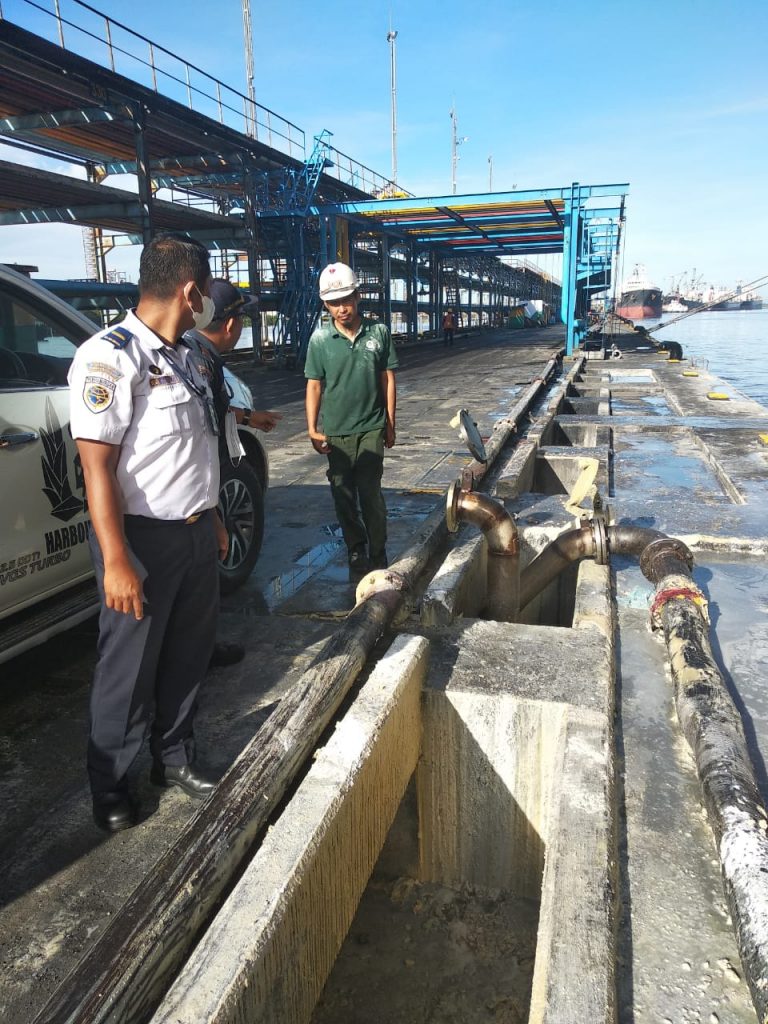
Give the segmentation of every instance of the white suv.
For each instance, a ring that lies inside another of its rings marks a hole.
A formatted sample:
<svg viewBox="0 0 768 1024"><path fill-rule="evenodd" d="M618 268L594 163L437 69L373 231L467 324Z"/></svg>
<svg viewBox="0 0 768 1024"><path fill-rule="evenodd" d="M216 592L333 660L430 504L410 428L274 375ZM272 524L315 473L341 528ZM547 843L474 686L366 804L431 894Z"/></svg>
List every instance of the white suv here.
<svg viewBox="0 0 768 1024"><path fill-rule="evenodd" d="M94 613L98 605L88 546L90 522L79 459L69 428L69 395L67 375L76 346L96 331L98 325L34 281L0 264L0 663ZM221 569L221 590L230 592L245 581L258 557L263 534L263 497L268 481L267 456L254 431L242 427L238 429L247 457L236 467L227 461L222 467L220 506L230 537L230 552ZM251 393L243 382L225 370L235 405L252 409Z"/></svg>

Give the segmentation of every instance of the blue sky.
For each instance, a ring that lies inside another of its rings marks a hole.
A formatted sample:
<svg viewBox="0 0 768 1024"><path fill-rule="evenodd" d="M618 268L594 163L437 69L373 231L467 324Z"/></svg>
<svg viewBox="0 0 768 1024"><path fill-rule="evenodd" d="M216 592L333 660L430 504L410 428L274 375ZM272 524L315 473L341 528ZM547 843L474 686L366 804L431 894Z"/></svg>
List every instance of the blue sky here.
<svg viewBox="0 0 768 1024"><path fill-rule="evenodd" d="M665 289L673 276L694 268L716 286L751 280L768 271L763 241L768 233L766 165L768 154L768 78L764 48L768 33L768 3L746 0L736 4L682 0L574 4L563 0L478 0L474 2L409 0L326 0L322 3L293 0L270 4L252 0L256 99L301 126L308 136L329 127L335 146L386 175L391 169L389 50L386 38L390 16L397 35L399 181L414 194L441 195L451 190L451 105L455 102L461 135L458 192L487 191L490 155L495 189L630 182L624 268L639 260ZM99 9L245 92L240 1L100 0ZM44 274L77 276L83 272L78 229L0 228L0 260L35 259ZM5 17L29 26L32 13L23 0L2 0ZM126 252L117 258L129 266L134 257ZM64 12L74 10L70 0L61 0Z"/></svg>

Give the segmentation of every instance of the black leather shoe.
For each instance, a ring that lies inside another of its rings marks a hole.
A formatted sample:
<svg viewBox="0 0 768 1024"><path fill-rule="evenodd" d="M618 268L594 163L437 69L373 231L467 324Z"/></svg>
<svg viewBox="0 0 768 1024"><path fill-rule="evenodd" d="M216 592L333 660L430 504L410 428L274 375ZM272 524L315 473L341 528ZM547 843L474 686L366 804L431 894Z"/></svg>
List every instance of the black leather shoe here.
<svg viewBox="0 0 768 1024"><path fill-rule="evenodd" d="M93 795L93 819L97 826L105 831L113 833L133 827L138 823L138 806L128 793L121 791L111 791Z"/></svg>
<svg viewBox="0 0 768 1024"><path fill-rule="evenodd" d="M349 552L348 561L350 575L352 578L361 577L369 570L369 563L364 549L360 548L356 548Z"/></svg>
<svg viewBox="0 0 768 1024"><path fill-rule="evenodd" d="M175 766L165 765L155 762L151 770L150 779L154 785L166 787L177 787L194 799L205 799L214 789L217 783L191 765Z"/></svg>
<svg viewBox="0 0 768 1024"><path fill-rule="evenodd" d="M241 644L237 643L233 643L217 642L214 647L213 652L210 658L208 667L210 668L230 666L239 662L244 658L245 650Z"/></svg>

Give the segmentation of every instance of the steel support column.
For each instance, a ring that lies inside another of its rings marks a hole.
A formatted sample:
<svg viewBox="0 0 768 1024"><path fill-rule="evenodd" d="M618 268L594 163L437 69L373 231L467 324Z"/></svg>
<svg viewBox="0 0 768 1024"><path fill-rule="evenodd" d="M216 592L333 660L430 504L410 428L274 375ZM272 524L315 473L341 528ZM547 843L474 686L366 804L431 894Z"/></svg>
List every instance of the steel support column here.
<svg viewBox="0 0 768 1024"><path fill-rule="evenodd" d="M390 246L390 241L388 235L382 235L381 242L381 255L382 265L381 274L383 305L383 318L385 324L391 332L392 326L392 308L391 285Z"/></svg>
<svg viewBox="0 0 768 1024"><path fill-rule="evenodd" d="M261 284L259 263L257 209L255 170L252 164L249 160L245 166L243 178L244 184L244 199L245 225L248 238L246 251L248 264L249 291L259 297L261 289ZM252 331L253 355L254 363L260 364L262 360L262 316L259 312L251 321Z"/></svg>
<svg viewBox="0 0 768 1024"><path fill-rule="evenodd" d="M136 156L136 167L140 212L140 228L144 246L150 241L154 233L153 224L153 195L149 156L146 144L146 110L143 105L136 104L131 106L134 128L134 141Z"/></svg>
<svg viewBox="0 0 768 1024"><path fill-rule="evenodd" d="M319 218L320 230L320 265L322 269L332 261L329 258L329 216L322 216Z"/></svg>
<svg viewBox="0 0 768 1024"><path fill-rule="evenodd" d="M413 340L417 335L417 293L418 289L416 273L416 259L414 246L410 244L407 249L406 262L406 312L407 322L406 331L408 340Z"/></svg>
<svg viewBox="0 0 768 1024"><path fill-rule="evenodd" d="M438 331L440 323L441 294L440 271L440 259L438 254L434 250L429 255L430 263L430 276L429 317L429 331L435 333Z"/></svg>
<svg viewBox="0 0 768 1024"><path fill-rule="evenodd" d="M566 328L566 354L570 356L579 344L576 309L576 286L579 239L581 231L580 212L580 189L578 183L573 183L567 200L564 221L563 278L561 310L561 316Z"/></svg>

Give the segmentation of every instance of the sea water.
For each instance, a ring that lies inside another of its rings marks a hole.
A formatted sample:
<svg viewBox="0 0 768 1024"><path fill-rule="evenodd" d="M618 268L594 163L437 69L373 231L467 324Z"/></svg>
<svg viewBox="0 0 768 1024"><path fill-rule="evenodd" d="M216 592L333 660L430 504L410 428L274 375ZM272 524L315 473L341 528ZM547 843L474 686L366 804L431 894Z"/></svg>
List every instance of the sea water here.
<svg viewBox="0 0 768 1024"><path fill-rule="evenodd" d="M652 332L657 341L676 341L682 345L684 358L693 360L743 393L768 407L768 308L760 310L720 311L709 310L690 315L666 328ZM649 329L657 325L674 319L676 314L665 314L661 321L642 321L643 326Z"/></svg>

